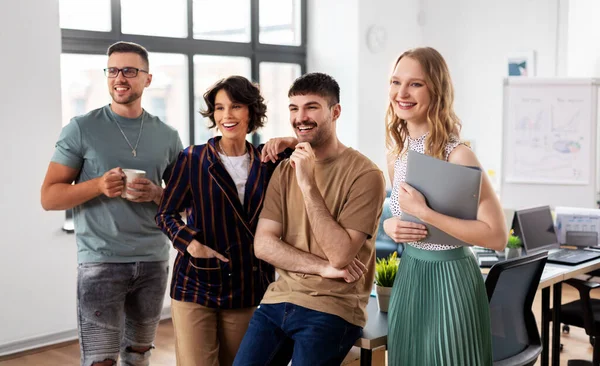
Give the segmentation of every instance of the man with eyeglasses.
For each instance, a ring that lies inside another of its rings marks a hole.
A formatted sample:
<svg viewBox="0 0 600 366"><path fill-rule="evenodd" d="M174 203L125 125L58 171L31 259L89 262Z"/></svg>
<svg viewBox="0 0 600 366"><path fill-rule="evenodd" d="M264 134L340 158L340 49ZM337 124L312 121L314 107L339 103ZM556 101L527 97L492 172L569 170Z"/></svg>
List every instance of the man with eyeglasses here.
<svg viewBox="0 0 600 366"><path fill-rule="evenodd" d="M169 241L156 225L154 219L162 194L162 182L168 180L172 166L183 147L177 131L143 109L140 103L143 91L152 81L146 48L133 43L119 42L108 47L108 65L104 70L112 103L81 116L74 117L60 135L41 190L41 203L45 210L60 210L73 209L78 257L77 301L81 365L115 365L119 357L124 365L149 365L149 359L162 309L168 277ZM124 168L145 170L145 178L138 178L125 182Z"/></svg>

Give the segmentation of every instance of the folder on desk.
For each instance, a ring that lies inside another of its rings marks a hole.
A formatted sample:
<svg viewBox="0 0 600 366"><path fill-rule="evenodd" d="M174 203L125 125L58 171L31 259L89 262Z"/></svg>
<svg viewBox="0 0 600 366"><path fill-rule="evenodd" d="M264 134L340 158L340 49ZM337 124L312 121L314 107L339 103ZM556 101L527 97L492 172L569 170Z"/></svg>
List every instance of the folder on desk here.
<svg viewBox="0 0 600 366"><path fill-rule="evenodd" d="M424 195L428 206L437 212L460 219L472 220L476 219L479 203L482 173L480 168L460 165L451 163L410 150L408 156L406 182ZM423 224L427 227L428 235L423 241L432 243L463 246L470 245L429 224L424 223L416 217L403 213L402 220Z"/></svg>

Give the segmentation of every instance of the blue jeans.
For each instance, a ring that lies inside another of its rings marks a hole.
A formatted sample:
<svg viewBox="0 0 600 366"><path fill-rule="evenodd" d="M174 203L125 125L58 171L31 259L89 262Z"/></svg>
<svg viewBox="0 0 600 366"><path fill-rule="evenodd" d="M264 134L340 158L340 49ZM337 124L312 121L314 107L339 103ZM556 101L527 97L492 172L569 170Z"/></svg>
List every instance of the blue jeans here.
<svg viewBox="0 0 600 366"><path fill-rule="evenodd" d="M289 303L261 304L255 312L243 339L234 362L234 366L244 366L287 365L291 359L293 366L340 365L351 348L362 333L362 328L348 322L337 316L309 309Z"/></svg>
<svg viewBox="0 0 600 366"><path fill-rule="evenodd" d="M122 365L144 366L149 365L150 350L153 346L154 338L163 307L168 276L168 261L158 262L112 263L83 263L78 266L77 288L78 326L82 366L88 366L94 363L111 360L116 366L119 356ZM142 353L133 350L132 348L149 350Z"/></svg>

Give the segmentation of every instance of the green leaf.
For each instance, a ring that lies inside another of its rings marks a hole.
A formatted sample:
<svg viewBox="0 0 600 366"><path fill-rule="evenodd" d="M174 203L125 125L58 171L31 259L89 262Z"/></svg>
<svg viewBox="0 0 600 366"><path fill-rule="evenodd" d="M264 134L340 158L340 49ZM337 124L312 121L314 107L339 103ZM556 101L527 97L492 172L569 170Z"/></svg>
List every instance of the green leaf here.
<svg viewBox="0 0 600 366"><path fill-rule="evenodd" d="M508 239L507 246L509 248L520 248L522 245L522 240L517 236L511 234Z"/></svg>
<svg viewBox="0 0 600 366"><path fill-rule="evenodd" d="M385 287L392 287L397 273L400 260L397 256L397 254L395 251L386 258L377 259L376 263L376 267L375 282L378 286Z"/></svg>

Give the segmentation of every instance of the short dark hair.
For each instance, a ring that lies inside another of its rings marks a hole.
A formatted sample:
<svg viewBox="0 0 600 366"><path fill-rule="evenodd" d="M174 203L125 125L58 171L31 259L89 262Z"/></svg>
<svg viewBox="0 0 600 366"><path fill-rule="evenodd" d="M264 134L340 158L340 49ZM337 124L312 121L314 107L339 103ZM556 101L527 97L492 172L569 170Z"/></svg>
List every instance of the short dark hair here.
<svg viewBox="0 0 600 366"><path fill-rule="evenodd" d="M288 97L299 95L315 94L327 99L330 107L340 102L340 89L339 85L335 79L327 74L315 72L316 73L308 73L297 78L289 89Z"/></svg>
<svg viewBox="0 0 600 366"><path fill-rule="evenodd" d="M224 90L232 101L238 103L248 106L249 112L248 133L253 132L259 128L264 126L266 119L266 113L267 107L261 94L258 86L244 77L235 75L220 80L211 87L204 95L204 100L207 106L206 110L199 111L203 117L208 117L212 123L207 127L212 128L216 127L216 122L214 118L216 94L221 90Z"/></svg>
<svg viewBox="0 0 600 366"><path fill-rule="evenodd" d="M149 64L148 51L142 46L132 42L128 42L120 41L113 44L108 48L107 53L109 57L114 53L135 53L139 55L142 59L146 65L146 68L149 68Z"/></svg>

